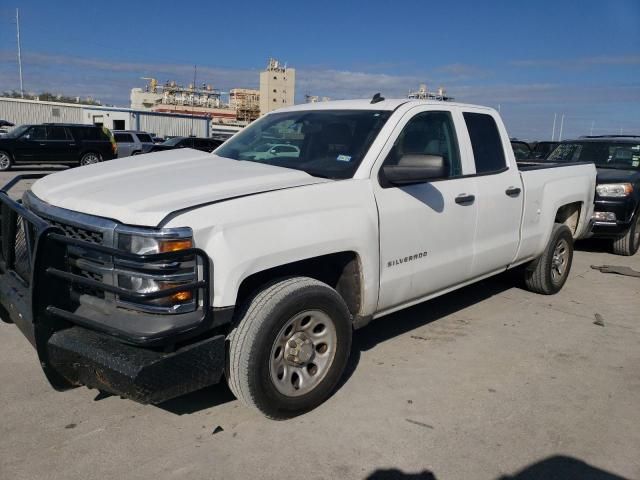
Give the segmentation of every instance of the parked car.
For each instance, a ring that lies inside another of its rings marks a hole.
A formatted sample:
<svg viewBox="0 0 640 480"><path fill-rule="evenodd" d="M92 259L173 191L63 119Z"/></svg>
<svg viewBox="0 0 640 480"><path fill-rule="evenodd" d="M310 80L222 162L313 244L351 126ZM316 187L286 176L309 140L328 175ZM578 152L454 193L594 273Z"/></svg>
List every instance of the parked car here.
<svg viewBox="0 0 640 480"><path fill-rule="evenodd" d="M298 158L300 154L300 149L298 146L290 144L265 144L252 151L244 152L241 159L252 160L266 160L274 158L283 157Z"/></svg>
<svg viewBox="0 0 640 480"><path fill-rule="evenodd" d="M115 140L118 146L118 156L119 158L146 153L150 152L155 143L151 135L145 132L126 130L114 130L113 133Z"/></svg>
<svg viewBox="0 0 640 480"><path fill-rule="evenodd" d="M513 149L516 160L525 160L533 158L533 154L531 149L528 143L521 141L511 140L511 145Z"/></svg>
<svg viewBox="0 0 640 480"><path fill-rule="evenodd" d="M587 233L593 209L596 173L594 164L545 164L518 167L499 113L490 108L426 100L383 100L364 100L299 105L266 114L211 154L187 149L144 155L134 162L110 163L55 173L36 181L18 204L1 191L3 235L0 242L8 260L0 270L0 303L37 349L40 364L55 389L85 385L145 403L157 403L226 380L241 402L273 418L290 417L314 408L328 398L340 380L349 356L353 331L372 320L520 265L526 287L535 293L554 294L564 286L572 264L573 240ZM284 154L251 162L241 158L278 134L282 145L294 135L302 146L297 158ZM25 246L20 228L28 229L31 241Z"/></svg>
<svg viewBox="0 0 640 480"><path fill-rule="evenodd" d="M598 170L595 204L593 236L603 238L611 239L614 253L626 256L634 255L640 249L640 136L613 136L595 136L563 141L547 158L552 162L593 162Z"/></svg>
<svg viewBox="0 0 640 480"><path fill-rule="evenodd" d="M0 136L4 135L10 131L10 128L15 126L14 124L5 120L0 119Z"/></svg>
<svg viewBox="0 0 640 480"><path fill-rule="evenodd" d="M559 142L549 141L539 141L534 144L532 148L532 152L533 156L532 158L537 159L546 159L549 154L556 148Z"/></svg>
<svg viewBox="0 0 640 480"><path fill-rule="evenodd" d="M206 152L211 152L223 143L223 140L210 138L192 137L172 137L160 144L154 145L151 151L155 152L160 151L171 150L185 148L190 148Z"/></svg>
<svg viewBox="0 0 640 480"><path fill-rule="evenodd" d="M92 125L62 124L49 123L40 125L22 125L0 138L0 171L9 170L12 166L22 164L50 164L87 165L115 158L117 154L117 146L110 131L105 128Z"/></svg>

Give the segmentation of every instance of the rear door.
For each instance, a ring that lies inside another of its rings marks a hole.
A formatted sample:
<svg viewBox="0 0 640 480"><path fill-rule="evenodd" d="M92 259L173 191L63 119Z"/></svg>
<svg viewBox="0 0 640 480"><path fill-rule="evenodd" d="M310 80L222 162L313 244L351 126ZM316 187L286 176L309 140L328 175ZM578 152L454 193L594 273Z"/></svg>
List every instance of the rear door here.
<svg viewBox="0 0 640 480"><path fill-rule="evenodd" d="M118 147L118 157L120 158L130 156L132 153L134 145L135 145L133 137L130 133L120 132L114 133L114 137Z"/></svg>
<svg viewBox="0 0 640 480"><path fill-rule="evenodd" d="M379 213L380 235L380 285L378 310L386 310L411 300L418 299L469 279L474 255L474 241L477 212L475 178L466 176L472 168L467 149L455 132L465 127L457 109L429 106L420 106L412 109L403 116L382 152L384 160L377 170L378 173L385 164L397 164L404 155L436 155L444 157L448 172L441 178L418 184L403 186L385 186L376 178L372 179Z"/></svg>
<svg viewBox="0 0 640 480"><path fill-rule="evenodd" d="M49 151L50 161L65 163L73 163L77 161L76 144L73 138L65 126L47 126L46 128L47 134L46 147Z"/></svg>
<svg viewBox="0 0 640 480"><path fill-rule="evenodd" d="M472 277L477 277L504 268L512 262L515 257L519 243L523 196L520 175L512 155L507 156L511 149L506 131L487 110L464 109L463 116L472 148L477 188L477 224L475 242L476 253L472 269Z"/></svg>

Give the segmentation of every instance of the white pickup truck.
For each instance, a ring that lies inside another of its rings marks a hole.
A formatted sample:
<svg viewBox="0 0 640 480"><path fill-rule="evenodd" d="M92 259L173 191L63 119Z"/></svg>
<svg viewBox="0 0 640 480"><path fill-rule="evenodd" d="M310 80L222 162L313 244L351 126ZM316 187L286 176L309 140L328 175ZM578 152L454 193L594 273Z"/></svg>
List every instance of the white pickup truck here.
<svg viewBox="0 0 640 480"><path fill-rule="evenodd" d="M318 406L334 391L348 360L353 330L375 319L520 265L529 290L550 295L563 288L572 263L573 240L589 232L597 172L592 164L530 165L518 167L503 123L495 110L477 106L429 101L387 100L377 96L372 100L343 101L291 107L265 115L210 154L187 149L149 154L59 172L38 180L18 203L3 191L0 275L0 301L4 320L15 322L34 345L47 378L57 390L83 385L146 403L158 403L225 379L239 400L273 418L287 418Z"/></svg>

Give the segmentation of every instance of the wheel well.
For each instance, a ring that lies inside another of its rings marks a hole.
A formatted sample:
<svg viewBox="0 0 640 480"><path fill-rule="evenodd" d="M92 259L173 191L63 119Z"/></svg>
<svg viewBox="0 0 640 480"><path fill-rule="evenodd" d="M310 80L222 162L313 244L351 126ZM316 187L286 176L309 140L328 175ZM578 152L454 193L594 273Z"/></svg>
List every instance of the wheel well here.
<svg viewBox="0 0 640 480"><path fill-rule="evenodd" d="M582 202L575 202L568 204L564 205L558 209L555 219L555 223L561 223L567 225L573 234L577 233L577 229L580 216L580 212L582 207Z"/></svg>
<svg viewBox="0 0 640 480"><path fill-rule="evenodd" d="M312 278L327 284L336 290L344 300L353 316L360 311L362 296L361 264L358 255L353 251L335 253L298 261L269 269L253 274L243 280L238 291L236 305L241 305L245 299L254 293L263 285L277 278L292 276L304 276Z"/></svg>

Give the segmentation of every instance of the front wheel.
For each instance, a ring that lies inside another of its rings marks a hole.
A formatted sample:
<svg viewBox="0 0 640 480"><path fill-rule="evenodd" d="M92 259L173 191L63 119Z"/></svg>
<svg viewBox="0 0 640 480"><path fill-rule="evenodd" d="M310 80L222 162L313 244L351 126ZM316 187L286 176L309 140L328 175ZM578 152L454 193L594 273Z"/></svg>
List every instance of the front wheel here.
<svg viewBox="0 0 640 480"><path fill-rule="evenodd" d="M227 371L227 379L231 390L245 405L258 410L268 417L279 419L292 417L310 410L321 404L331 395L344 371L350 353L352 332L351 317L345 302L335 290L323 283L307 277L294 277L269 284L244 306L237 325L229 336L229 357Z"/></svg>
<svg viewBox="0 0 640 480"><path fill-rule="evenodd" d="M627 256L633 256L640 249L640 211L638 211L635 216L635 220L630 228L624 236L613 241L613 252L618 255Z"/></svg>
<svg viewBox="0 0 640 480"><path fill-rule="evenodd" d="M83 166L94 164L101 162L102 160L101 156L99 154L92 152L88 152L83 155L80 161L80 165Z"/></svg>
<svg viewBox="0 0 640 480"><path fill-rule="evenodd" d="M573 237L570 229L565 224L554 224L551 236L546 248L542 255L537 259L530 263L525 270L525 283L528 290L538 293L549 295L554 294L561 290L567 279L572 264L573 252Z"/></svg>

